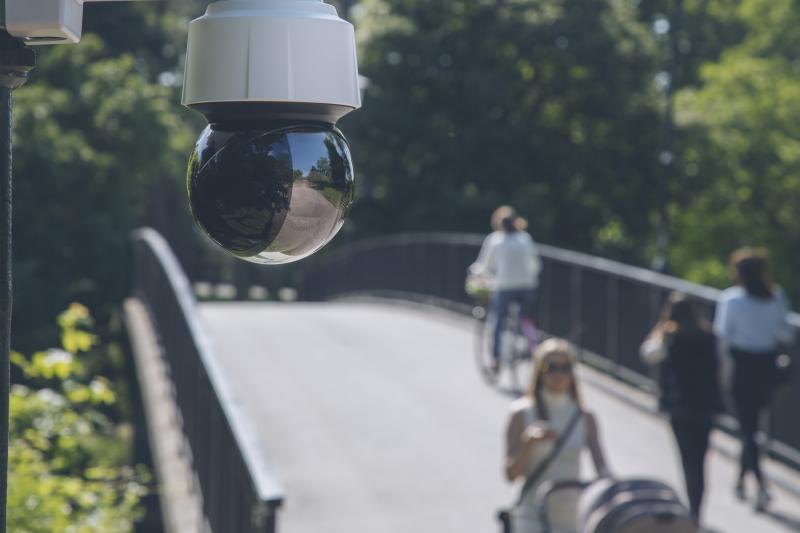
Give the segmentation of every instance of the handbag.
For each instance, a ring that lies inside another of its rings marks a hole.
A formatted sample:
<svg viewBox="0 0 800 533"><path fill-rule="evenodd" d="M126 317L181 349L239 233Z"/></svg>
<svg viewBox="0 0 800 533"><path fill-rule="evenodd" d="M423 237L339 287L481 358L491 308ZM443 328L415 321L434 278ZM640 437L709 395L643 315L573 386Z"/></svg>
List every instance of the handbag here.
<svg viewBox="0 0 800 533"><path fill-rule="evenodd" d="M515 509L523 502L527 494L545 472L558 455L566 443L583 414L580 408L576 407L567 424L564 430L559 436L551 451L546 458L539 463L533 472L527 477L525 482L520 491L519 496L514 504L509 508L504 508L497 511L497 518L501 525L501 533L512 533L511 513Z"/></svg>

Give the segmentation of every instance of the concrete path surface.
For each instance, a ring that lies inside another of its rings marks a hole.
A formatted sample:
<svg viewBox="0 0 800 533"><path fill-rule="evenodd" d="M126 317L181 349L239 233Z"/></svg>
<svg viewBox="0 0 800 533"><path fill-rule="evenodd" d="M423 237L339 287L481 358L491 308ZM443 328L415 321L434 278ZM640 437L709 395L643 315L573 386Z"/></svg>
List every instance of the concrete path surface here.
<svg viewBox="0 0 800 533"><path fill-rule="evenodd" d="M280 533L496 533L495 509L511 500L516 492L501 479L503 432L510 398L483 384L472 361L472 322L460 316L401 304L344 302L323 304L210 303L200 306L217 354L243 408L252 417L263 452L285 488L286 503L278 522ZM681 476L671 435L665 422L619 398L626 387L593 371L583 369L586 406L597 414L610 466L620 476L645 476L661 479L682 490ZM723 452L736 453L736 442L723 435L714 435L719 448L710 454L706 522L712 530L723 533L759 533L800 531L800 499L777 487L771 514L758 514L731 495L736 464ZM800 489L800 475L770 464L770 471Z"/></svg>

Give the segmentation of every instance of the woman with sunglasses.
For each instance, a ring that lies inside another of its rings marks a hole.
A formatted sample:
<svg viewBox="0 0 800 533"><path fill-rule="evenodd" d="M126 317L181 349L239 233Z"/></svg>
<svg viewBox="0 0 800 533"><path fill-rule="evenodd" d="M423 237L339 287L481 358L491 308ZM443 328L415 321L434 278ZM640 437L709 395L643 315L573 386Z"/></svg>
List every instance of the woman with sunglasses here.
<svg viewBox="0 0 800 533"><path fill-rule="evenodd" d="M537 468L546 461L550 461L523 496L523 500L512 513L512 532L517 533L536 533L542 531L535 494L538 486L545 481L572 480L580 478L580 455L585 448L589 449L597 471L602 476L608 471L599 441L597 424L593 415L583 410L576 376L574 370L577 358L574 349L568 342L558 339L549 339L541 344L536 351L533 376L528 390L523 397L513 402L507 429L505 471L508 481L524 480L541 469ZM574 531L576 527L577 493L565 491L555 494L549 502L548 514L553 532ZM552 455L554 446L564 432L569 432L557 454Z"/></svg>
<svg viewBox="0 0 800 533"><path fill-rule="evenodd" d="M679 450L691 513L695 523L699 524L702 500L705 487L705 460L714 417L723 410L718 374L717 342L709 324L700 316L692 302L682 293L675 292L670 295L662 310L661 317L641 347L641 357L646 363L660 365L660 409L668 415Z"/></svg>

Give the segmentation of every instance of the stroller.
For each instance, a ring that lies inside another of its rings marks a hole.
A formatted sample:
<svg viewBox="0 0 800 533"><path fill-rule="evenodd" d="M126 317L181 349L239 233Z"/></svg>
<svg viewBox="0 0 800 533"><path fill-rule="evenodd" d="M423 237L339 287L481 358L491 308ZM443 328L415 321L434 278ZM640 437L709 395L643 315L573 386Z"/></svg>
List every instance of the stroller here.
<svg viewBox="0 0 800 533"><path fill-rule="evenodd" d="M577 525L577 533L696 533L698 530L692 519L688 510L675 493L668 485L658 481L647 479L616 480L611 478L601 478L591 482L570 481L545 482L537 490L536 497L540 504L540 520L545 532L551 531L547 510L548 500L555 493L562 490L580 490Z"/></svg>

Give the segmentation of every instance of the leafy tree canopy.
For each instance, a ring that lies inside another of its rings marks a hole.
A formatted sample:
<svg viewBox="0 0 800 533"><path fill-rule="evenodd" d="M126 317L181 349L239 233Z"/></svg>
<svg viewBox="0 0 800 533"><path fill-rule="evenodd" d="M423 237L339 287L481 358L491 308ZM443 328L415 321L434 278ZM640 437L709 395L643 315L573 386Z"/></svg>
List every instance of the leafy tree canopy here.
<svg viewBox="0 0 800 533"><path fill-rule="evenodd" d="M651 183L658 151L658 103L652 83L655 40L628 1L607 2L519 0L505 2L398 0L364 0L353 9L358 31L361 73L367 78L363 109L344 120L342 126L351 138L359 174L359 197L352 213L351 233L436 229L485 231L491 210L501 203L512 203L529 217L534 234L547 241L632 258L651 232L648 216L659 196Z"/></svg>
<svg viewBox="0 0 800 533"><path fill-rule="evenodd" d="M705 64L701 70L702 86L679 94L679 119L692 138L685 155L686 164L696 171L693 189L684 196L685 203L674 206L677 241L672 251L672 259L680 272L697 281L722 285L728 281L728 272L724 262L728 252L741 245L767 245L773 253L776 278L788 287L795 301L800 301L800 282L796 275L796 265L800 263L800 218L797 208L800 203L800 47L800 10L793 0L744 0L735 12L740 24L746 27L746 38L739 44L726 50L718 61Z"/></svg>
<svg viewBox="0 0 800 533"><path fill-rule="evenodd" d="M169 30L180 25L176 16L162 16L155 4L143 6L107 6L119 20L111 20L105 10L97 11L99 20L87 12L87 30L80 44L39 48L39 65L28 85L15 92L15 170L14 229L15 275L14 346L25 351L54 340L55 331L44 317L52 316L69 302L78 299L95 309L103 325L126 292L130 260L127 253L129 230L140 224L149 190L162 181L178 185L184 177L186 159L203 119L180 107L179 51ZM183 196L172 209L190 219ZM93 27L103 32L103 36L90 32ZM185 41L185 31L177 32Z"/></svg>

